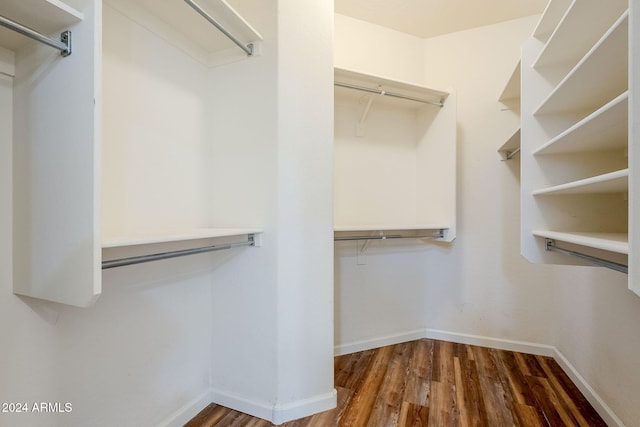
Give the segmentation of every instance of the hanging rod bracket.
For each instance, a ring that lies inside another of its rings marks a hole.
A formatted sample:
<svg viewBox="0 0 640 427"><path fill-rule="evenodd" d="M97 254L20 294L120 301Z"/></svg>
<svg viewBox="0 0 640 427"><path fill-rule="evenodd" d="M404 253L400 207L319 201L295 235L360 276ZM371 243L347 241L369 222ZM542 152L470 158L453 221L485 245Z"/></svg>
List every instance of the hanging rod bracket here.
<svg viewBox="0 0 640 427"><path fill-rule="evenodd" d="M53 39L37 31L16 22L3 16L0 16L0 25L39 42L47 45L53 48L57 49L61 52L61 56L65 57L70 55L72 51L71 46L71 31L65 31L61 33L60 40Z"/></svg>
<svg viewBox="0 0 640 427"><path fill-rule="evenodd" d="M71 31L67 30L61 33L61 42L65 44L66 48L66 49L61 51L61 56L66 57L72 54L72 35Z"/></svg>
<svg viewBox="0 0 640 427"><path fill-rule="evenodd" d="M545 241L545 251L551 251L560 253L577 258L597 266L605 267L623 273L628 274L628 266L626 265L607 260L589 255L574 251L557 247L556 243L554 239L546 238Z"/></svg>

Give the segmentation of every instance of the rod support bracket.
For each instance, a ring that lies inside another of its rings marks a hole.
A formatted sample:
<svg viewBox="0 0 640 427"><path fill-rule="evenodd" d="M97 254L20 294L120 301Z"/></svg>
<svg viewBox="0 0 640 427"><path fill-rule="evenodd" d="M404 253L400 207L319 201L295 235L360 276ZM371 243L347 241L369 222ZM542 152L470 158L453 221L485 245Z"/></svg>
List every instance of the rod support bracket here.
<svg viewBox="0 0 640 427"><path fill-rule="evenodd" d="M66 57L72 54L72 35L71 31L67 30L63 32L62 32L60 36L60 41L67 47L65 48L67 49L61 50L61 56Z"/></svg>

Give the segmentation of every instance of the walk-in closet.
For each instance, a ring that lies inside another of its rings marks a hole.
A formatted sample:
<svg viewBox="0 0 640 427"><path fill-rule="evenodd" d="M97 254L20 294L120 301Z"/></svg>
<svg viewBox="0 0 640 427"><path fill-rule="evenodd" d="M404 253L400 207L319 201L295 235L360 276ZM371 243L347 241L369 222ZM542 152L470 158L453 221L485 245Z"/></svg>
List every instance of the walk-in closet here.
<svg viewBox="0 0 640 427"><path fill-rule="evenodd" d="M629 0L434 1L164 0L0 0L0 314L3 342L0 357L0 426L397 425L499 425L503 424L636 426L639 421L640 339L631 326L640 323L640 192L638 182L640 123L640 6Z"/></svg>

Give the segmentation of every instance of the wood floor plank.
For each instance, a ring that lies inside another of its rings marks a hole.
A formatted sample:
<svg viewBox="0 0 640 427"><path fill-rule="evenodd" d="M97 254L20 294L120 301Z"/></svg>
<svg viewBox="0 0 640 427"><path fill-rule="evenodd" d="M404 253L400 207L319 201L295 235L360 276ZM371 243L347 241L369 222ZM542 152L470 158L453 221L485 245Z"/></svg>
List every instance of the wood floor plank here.
<svg viewBox="0 0 640 427"><path fill-rule="evenodd" d="M607 426L604 422L586 399L556 362L551 357L536 356L542 369L544 370L551 385L554 391L558 396L574 417L580 427L592 427Z"/></svg>
<svg viewBox="0 0 640 427"><path fill-rule="evenodd" d="M368 425L381 426L396 426L401 405L408 373L409 359L411 352L411 347L410 343L403 343L394 346L394 351L380 388L368 421Z"/></svg>
<svg viewBox="0 0 640 427"><path fill-rule="evenodd" d="M361 386L355 393L351 400L351 403L345 412L341 421L343 426L362 426L366 425L370 415L384 376L388 367L389 362L393 355L394 346L387 346L379 349L374 354L371 362L367 368L368 368Z"/></svg>
<svg viewBox="0 0 640 427"><path fill-rule="evenodd" d="M500 380L497 370L495 362L488 349L484 347L475 347L473 350L474 357L478 374L479 385L483 400L488 426L509 426L516 425L513 420L512 411L505 397L506 393Z"/></svg>
<svg viewBox="0 0 640 427"><path fill-rule="evenodd" d="M488 427L515 426L520 427L607 426L586 399L552 358L434 340L424 339L337 357L335 361L335 383L338 396L338 408L282 424L283 427L397 427L419 427L424 426L449 427L477 426ZM269 427L272 423L212 403L186 424L187 427Z"/></svg>
<svg viewBox="0 0 640 427"><path fill-rule="evenodd" d="M428 426L429 414L429 407L414 404L409 402L403 402L401 408L397 426L400 427L424 427Z"/></svg>
<svg viewBox="0 0 640 427"><path fill-rule="evenodd" d="M431 378L431 370L433 354L434 340L419 340L412 346L413 352L410 358L407 382L404 392L403 401L422 406L428 406L429 390Z"/></svg>

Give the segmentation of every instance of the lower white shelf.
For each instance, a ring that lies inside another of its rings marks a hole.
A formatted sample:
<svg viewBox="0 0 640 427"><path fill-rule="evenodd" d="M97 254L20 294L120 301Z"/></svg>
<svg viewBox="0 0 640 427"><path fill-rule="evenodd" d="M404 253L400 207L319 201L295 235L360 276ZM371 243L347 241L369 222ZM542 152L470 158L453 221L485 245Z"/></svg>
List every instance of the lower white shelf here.
<svg viewBox="0 0 640 427"><path fill-rule="evenodd" d="M409 238L418 239L445 239L449 227L442 225L366 225L362 226L338 226L334 227L334 241L364 240L379 240Z"/></svg>
<svg viewBox="0 0 640 427"><path fill-rule="evenodd" d="M197 229L155 233L144 233L103 239L102 246L102 270L107 269L197 254L248 246L261 246L261 229L230 229L204 228Z"/></svg>
<svg viewBox="0 0 640 427"><path fill-rule="evenodd" d="M102 244L102 248L111 248L150 244L213 238L222 237L229 237L260 233L263 231L256 228L235 228L231 229L221 228L196 228L198 229L177 230L157 232L134 233L128 235L103 237Z"/></svg>
<svg viewBox="0 0 640 427"><path fill-rule="evenodd" d="M532 234L538 237L551 239L592 248L623 254L629 254L628 233L608 233L586 232L562 232L543 230L533 230Z"/></svg>

